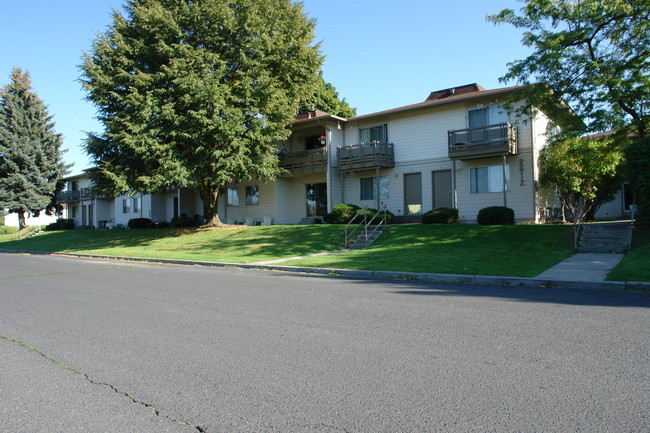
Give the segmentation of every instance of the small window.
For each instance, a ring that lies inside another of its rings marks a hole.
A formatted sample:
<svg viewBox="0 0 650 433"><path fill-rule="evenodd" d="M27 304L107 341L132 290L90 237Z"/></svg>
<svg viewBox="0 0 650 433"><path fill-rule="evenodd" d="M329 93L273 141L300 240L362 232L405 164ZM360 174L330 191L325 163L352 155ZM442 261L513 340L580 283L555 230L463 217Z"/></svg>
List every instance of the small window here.
<svg viewBox="0 0 650 433"><path fill-rule="evenodd" d="M227 205L230 206L239 206L239 198L238 189L236 188L228 188L227 193Z"/></svg>
<svg viewBox="0 0 650 433"><path fill-rule="evenodd" d="M470 168L470 193L503 192L503 165L496 165L494 166ZM510 191L510 174L509 165L506 165L506 191Z"/></svg>
<svg viewBox="0 0 650 433"><path fill-rule="evenodd" d="M360 143L364 144L365 143L388 142L387 137L387 125L385 124L383 125L375 126L368 128L363 128L359 130L360 139Z"/></svg>
<svg viewBox="0 0 650 433"><path fill-rule="evenodd" d="M133 200L133 212L141 212L141 197L134 197Z"/></svg>
<svg viewBox="0 0 650 433"><path fill-rule="evenodd" d="M77 218L79 215L79 207L77 206L72 206L71 209L71 218Z"/></svg>
<svg viewBox="0 0 650 433"><path fill-rule="evenodd" d="M123 213L131 213L131 199L129 198L124 198L123 201Z"/></svg>
<svg viewBox="0 0 650 433"><path fill-rule="evenodd" d="M506 110L501 106L492 106L488 107L468 111L468 128L477 128L504 123L508 122L508 115Z"/></svg>
<svg viewBox="0 0 650 433"><path fill-rule="evenodd" d="M256 184L252 186L247 186L246 189L246 205L258 205L259 203L259 188Z"/></svg>
<svg viewBox="0 0 650 433"><path fill-rule="evenodd" d="M360 200L372 200L376 199L377 181L377 177L371 177L367 178L360 178ZM389 186L389 176L379 176L379 189L380 199L388 199L390 187Z"/></svg>

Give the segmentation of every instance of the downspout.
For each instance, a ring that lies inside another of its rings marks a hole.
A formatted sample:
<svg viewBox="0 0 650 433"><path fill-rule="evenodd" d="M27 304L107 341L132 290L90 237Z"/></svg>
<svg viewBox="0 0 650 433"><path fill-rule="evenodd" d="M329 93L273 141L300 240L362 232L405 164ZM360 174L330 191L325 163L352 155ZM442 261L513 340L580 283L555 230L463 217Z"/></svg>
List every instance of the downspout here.
<svg viewBox="0 0 650 433"><path fill-rule="evenodd" d="M458 209L457 196L456 174L456 159L452 160L452 207Z"/></svg>
<svg viewBox="0 0 650 433"><path fill-rule="evenodd" d="M503 206L507 208L507 190L506 169L506 155L505 152L502 156L502 160L503 180Z"/></svg>
<svg viewBox="0 0 650 433"><path fill-rule="evenodd" d="M380 210L380 187L379 182L380 184L379 177L379 167L376 167L376 209L379 210Z"/></svg>

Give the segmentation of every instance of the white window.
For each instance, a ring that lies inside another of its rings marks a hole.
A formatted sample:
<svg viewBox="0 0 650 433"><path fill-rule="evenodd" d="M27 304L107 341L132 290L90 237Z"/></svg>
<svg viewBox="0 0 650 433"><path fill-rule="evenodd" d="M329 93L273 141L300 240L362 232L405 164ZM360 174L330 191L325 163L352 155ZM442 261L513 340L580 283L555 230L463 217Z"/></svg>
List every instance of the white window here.
<svg viewBox="0 0 650 433"><path fill-rule="evenodd" d="M124 198L123 201L123 213L131 213L131 199L129 198Z"/></svg>
<svg viewBox="0 0 650 433"><path fill-rule="evenodd" d="M481 108L468 111L468 128L474 128L483 127L507 122L508 118L507 111L501 106L491 106L489 107Z"/></svg>
<svg viewBox="0 0 650 433"><path fill-rule="evenodd" d="M230 206L239 206L239 198L238 189L236 188L228 188L227 193L227 205Z"/></svg>
<svg viewBox="0 0 650 433"><path fill-rule="evenodd" d="M133 212L140 212L141 210L141 197L134 197L133 200Z"/></svg>
<svg viewBox="0 0 650 433"><path fill-rule="evenodd" d="M363 128L359 130L360 139L360 143L364 144L365 143L388 142L387 137L387 126L387 124L380 125L367 128Z"/></svg>
<svg viewBox="0 0 650 433"><path fill-rule="evenodd" d="M372 200L376 199L377 183L377 178L379 181L379 189L380 199L389 199L389 176L380 176L379 178L375 177L361 178L360 181L360 200Z"/></svg>
<svg viewBox="0 0 650 433"><path fill-rule="evenodd" d="M71 209L71 218L77 218L79 215L79 206L72 206Z"/></svg>
<svg viewBox="0 0 650 433"><path fill-rule="evenodd" d="M259 188L256 184L252 186L247 186L246 189L246 205L258 205L259 203Z"/></svg>
<svg viewBox="0 0 650 433"><path fill-rule="evenodd" d="M503 165L496 165L494 166L470 168L470 193L503 192ZM506 191L510 191L510 174L509 165L506 165Z"/></svg>

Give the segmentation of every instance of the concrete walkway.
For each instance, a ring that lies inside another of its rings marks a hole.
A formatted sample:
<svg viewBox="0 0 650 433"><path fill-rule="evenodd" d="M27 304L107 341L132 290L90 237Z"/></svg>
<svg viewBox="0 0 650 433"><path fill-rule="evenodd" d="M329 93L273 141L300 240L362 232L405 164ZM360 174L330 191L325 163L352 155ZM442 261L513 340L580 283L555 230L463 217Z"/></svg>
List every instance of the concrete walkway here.
<svg viewBox="0 0 650 433"><path fill-rule="evenodd" d="M541 273L535 278L558 281L604 282L609 272L623 259L624 254L578 253Z"/></svg>
<svg viewBox="0 0 650 433"><path fill-rule="evenodd" d="M263 261L248 263L251 265L268 265L280 263L295 260L313 257L328 255L337 254L351 251L348 249L344 249L342 250L330 251L312 254L285 258Z"/></svg>

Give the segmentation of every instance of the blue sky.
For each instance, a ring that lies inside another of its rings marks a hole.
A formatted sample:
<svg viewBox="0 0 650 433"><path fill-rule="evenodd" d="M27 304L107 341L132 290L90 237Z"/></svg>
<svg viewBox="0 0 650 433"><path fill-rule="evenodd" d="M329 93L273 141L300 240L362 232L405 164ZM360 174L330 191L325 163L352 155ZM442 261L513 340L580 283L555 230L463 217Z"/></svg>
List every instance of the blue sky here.
<svg viewBox="0 0 650 433"><path fill-rule="evenodd" d="M530 52L521 46L521 32L509 26L495 26L485 21L485 15L506 8L519 9L523 4L516 0L412 0L408 1L362 0L304 0L306 14L317 20L317 39L325 56L324 75L361 115L423 101L431 91L476 82L488 89L504 86L497 79L505 74L508 62L525 57ZM30 72L34 89L47 105L56 122L56 130L64 135L65 161L74 164L72 174L79 173L90 164L81 147L85 131L100 131L100 124L94 119L95 107L87 101L78 81L82 52L89 49L97 33L105 31L112 21L111 9L121 9L123 0L36 0L8 1L4 0L0 9L3 19L0 37L0 86L8 83L11 69L16 65Z"/></svg>

